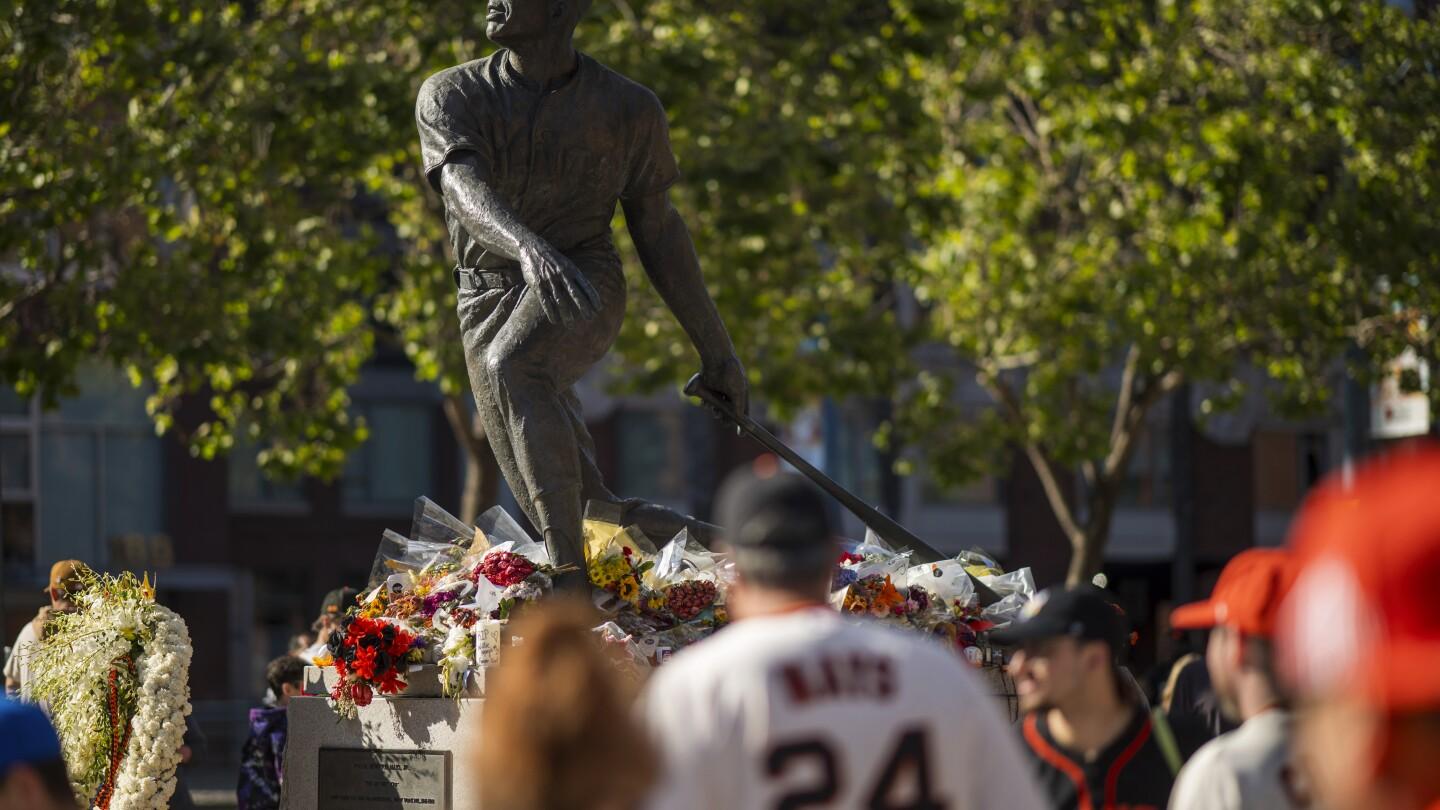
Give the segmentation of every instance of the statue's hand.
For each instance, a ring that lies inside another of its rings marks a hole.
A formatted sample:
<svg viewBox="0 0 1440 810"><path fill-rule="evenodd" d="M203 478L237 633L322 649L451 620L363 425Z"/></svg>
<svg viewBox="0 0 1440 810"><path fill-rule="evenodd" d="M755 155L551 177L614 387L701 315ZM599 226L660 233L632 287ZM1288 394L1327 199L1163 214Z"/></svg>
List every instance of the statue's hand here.
<svg viewBox="0 0 1440 810"><path fill-rule="evenodd" d="M539 298L543 310L551 322L569 325L579 319L591 319L598 311L601 302L598 293L573 262L546 242L539 240L534 244L522 245L519 256L522 274L526 283Z"/></svg>
<svg viewBox="0 0 1440 810"><path fill-rule="evenodd" d="M745 371L739 360L732 355L720 362L703 366L701 372L701 383L710 390L720 395L732 403L737 414L748 415L748 384Z"/></svg>

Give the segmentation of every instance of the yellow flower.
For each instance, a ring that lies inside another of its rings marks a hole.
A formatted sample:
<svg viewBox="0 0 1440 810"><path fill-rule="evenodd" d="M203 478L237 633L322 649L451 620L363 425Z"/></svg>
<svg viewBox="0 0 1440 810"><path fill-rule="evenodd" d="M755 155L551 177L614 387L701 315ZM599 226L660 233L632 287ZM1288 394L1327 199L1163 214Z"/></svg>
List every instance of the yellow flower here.
<svg viewBox="0 0 1440 810"><path fill-rule="evenodd" d="M632 575L627 575L619 580L617 594L622 599L634 603L639 595L639 584L637 579Z"/></svg>
<svg viewBox="0 0 1440 810"><path fill-rule="evenodd" d="M646 606L649 611L661 611L665 606L666 600L663 594L652 592L646 601Z"/></svg>
<svg viewBox="0 0 1440 810"><path fill-rule="evenodd" d="M313 665L317 667L327 667L332 666L334 662L333 658L330 654L326 653L313 659Z"/></svg>

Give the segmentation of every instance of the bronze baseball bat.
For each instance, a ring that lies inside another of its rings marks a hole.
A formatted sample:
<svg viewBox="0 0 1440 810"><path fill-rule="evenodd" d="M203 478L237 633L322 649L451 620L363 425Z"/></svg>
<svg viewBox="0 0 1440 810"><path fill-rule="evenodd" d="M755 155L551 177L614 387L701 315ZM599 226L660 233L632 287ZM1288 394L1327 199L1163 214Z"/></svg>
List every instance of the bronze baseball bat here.
<svg viewBox="0 0 1440 810"><path fill-rule="evenodd" d="M909 550L922 562L936 562L947 558L900 524L854 494L808 462L792 449L747 415L738 413L730 402L702 384L698 374L691 378L683 390L686 394L699 399L717 414L733 423L760 444L786 462L842 504L880 537L896 546ZM1000 600L995 592L972 575L969 575L981 606L986 606Z"/></svg>

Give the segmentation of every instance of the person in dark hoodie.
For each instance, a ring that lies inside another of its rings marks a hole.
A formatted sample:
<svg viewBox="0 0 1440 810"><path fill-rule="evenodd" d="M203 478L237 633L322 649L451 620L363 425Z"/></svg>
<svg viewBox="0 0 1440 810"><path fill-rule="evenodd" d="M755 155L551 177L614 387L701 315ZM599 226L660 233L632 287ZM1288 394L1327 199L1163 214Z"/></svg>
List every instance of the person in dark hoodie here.
<svg viewBox="0 0 1440 810"><path fill-rule="evenodd" d="M274 705L251 709L249 716L249 736L242 747L241 766L237 791L238 810L275 810L279 807L283 774L284 751L287 737L287 707L291 698L302 694L305 662L294 655L285 655L271 661L266 668L267 683L274 697Z"/></svg>

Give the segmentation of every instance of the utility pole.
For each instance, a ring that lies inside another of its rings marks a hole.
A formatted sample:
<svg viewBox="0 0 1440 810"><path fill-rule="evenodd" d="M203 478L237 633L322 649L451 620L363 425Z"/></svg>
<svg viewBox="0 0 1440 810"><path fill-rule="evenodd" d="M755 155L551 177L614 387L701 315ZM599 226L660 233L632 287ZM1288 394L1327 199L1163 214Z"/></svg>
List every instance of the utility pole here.
<svg viewBox="0 0 1440 810"><path fill-rule="evenodd" d="M1344 448L1342 464L1342 479L1347 487L1353 479L1355 467L1364 458L1368 451L1370 423L1370 407L1369 392L1366 386L1355 378L1351 369L1364 361L1364 354L1357 344L1351 341L1345 353L1343 412L1344 436Z"/></svg>

